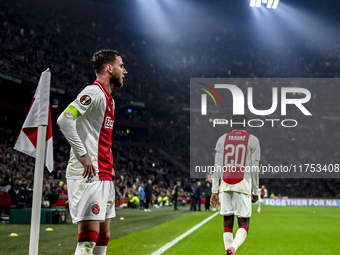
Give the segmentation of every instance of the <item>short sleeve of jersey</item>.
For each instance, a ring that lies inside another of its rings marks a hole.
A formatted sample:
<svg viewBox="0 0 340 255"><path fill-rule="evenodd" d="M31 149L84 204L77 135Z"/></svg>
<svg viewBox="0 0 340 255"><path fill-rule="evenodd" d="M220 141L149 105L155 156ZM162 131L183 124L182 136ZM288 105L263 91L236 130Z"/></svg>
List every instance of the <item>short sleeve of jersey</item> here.
<svg viewBox="0 0 340 255"><path fill-rule="evenodd" d="M261 156L261 153L260 146L258 138L252 135L251 134L250 141L252 150L251 159L254 161L259 161Z"/></svg>
<svg viewBox="0 0 340 255"><path fill-rule="evenodd" d="M88 85L84 90L79 93L77 97L70 105L74 106L83 116L88 110L90 110L97 105L100 99L100 95L101 91L99 87L98 86Z"/></svg>

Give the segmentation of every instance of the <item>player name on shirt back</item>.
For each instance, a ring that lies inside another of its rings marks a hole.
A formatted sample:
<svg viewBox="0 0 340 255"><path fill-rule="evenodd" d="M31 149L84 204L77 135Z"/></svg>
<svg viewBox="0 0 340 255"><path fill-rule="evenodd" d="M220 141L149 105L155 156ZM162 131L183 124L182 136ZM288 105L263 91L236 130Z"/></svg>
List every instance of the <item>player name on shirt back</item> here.
<svg viewBox="0 0 340 255"><path fill-rule="evenodd" d="M229 135L228 140L234 140L245 141L246 136L230 136Z"/></svg>

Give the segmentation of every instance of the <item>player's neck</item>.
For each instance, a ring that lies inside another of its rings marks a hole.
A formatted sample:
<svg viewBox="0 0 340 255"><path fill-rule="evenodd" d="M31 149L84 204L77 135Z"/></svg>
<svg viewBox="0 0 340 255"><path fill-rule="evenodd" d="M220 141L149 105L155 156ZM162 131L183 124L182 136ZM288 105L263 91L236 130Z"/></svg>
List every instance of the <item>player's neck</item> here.
<svg viewBox="0 0 340 255"><path fill-rule="evenodd" d="M98 75L96 79L96 80L100 82L109 94L111 94L113 90L113 86L111 86L109 77L105 77L105 75Z"/></svg>

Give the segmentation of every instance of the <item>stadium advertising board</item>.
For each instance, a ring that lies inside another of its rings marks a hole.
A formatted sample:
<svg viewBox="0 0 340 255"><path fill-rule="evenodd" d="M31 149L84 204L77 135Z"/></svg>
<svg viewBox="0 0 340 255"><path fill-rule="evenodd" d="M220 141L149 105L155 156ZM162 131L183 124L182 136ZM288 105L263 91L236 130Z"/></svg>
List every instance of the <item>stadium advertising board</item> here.
<svg viewBox="0 0 340 255"><path fill-rule="evenodd" d="M289 199L264 199L264 205L269 206L296 206L315 207L340 207L340 200L330 199L298 199L293 198Z"/></svg>

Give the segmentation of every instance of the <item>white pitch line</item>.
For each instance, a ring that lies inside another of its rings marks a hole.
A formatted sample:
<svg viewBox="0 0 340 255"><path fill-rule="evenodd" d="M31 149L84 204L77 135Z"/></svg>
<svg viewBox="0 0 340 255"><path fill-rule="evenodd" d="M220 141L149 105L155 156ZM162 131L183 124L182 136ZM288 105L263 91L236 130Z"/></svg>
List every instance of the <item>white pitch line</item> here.
<svg viewBox="0 0 340 255"><path fill-rule="evenodd" d="M216 213L206 219L189 230L180 236L170 242L166 244L162 247L156 251L151 254L152 255L159 255L163 253L174 245L178 242L185 238L185 237L189 235L207 222L219 214L217 211Z"/></svg>

